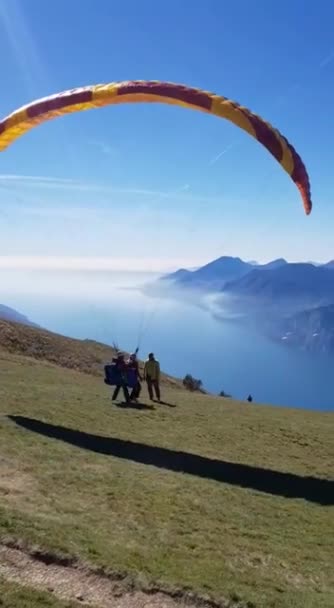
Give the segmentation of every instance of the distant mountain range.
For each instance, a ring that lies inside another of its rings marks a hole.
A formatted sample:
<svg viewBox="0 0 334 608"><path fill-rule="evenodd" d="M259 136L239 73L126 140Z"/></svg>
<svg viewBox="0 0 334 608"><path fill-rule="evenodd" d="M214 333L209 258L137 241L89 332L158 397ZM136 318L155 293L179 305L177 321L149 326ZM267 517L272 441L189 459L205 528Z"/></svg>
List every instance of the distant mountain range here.
<svg viewBox="0 0 334 608"><path fill-rule="evenodd" d="M334 303L334 261L319 265L311 263L290 263L283 259L274 260L266 264L257 264L243 261L239 258L225 256L213 261L194 271L181 269L174 273L165 276L159 280L174 286L196 289L203 291L221 293L266 302L273 299L281 301L294 299L295 301L300 300L304 303L304 308L315 305L319 306Z"/></svg>
<svg viewBox="0 0 334 608"><path fill-rule="evenodd" d="M161 280L171 282L180 286L212 291L219 291L228 282L240 279L248 274L255 269L268 270L276 268L287 264L286 260L282 259L275 260L267 264L261 265L254 263L246 262L237 257L223 256L193 271L185 269L181 269L171 274L163 276Z"/></svg>
<svg viewBox="0 0 334 608"><path fill-rule="evenodd" d="M290 263L283 259L274 260L266 264L259 264L255 262L246 262L237 257L224 256L193 271L182 269L161 279L167 286L196 290L200 293L216 293L216 304L222 311L221 318L228 318L227 312L234 313L254 322L267 333L290 344L312 350L322 350L334 352L334 260L324 264L309 263Z"/></svg>
<svg viewBox="0 0 334 608"><path fill-rule="evenodd" d="M293 300L296 306L301 305L305 308L309 306L317 306L334 303L334 270L329 266L315 266L305 263L297 263L287 264L274 267L264 273L262 268L253 270L240 279L229 282L223 287L223 292L232 294L236 296L250 298L265 302L272 301L281 303Z"/></svg>
<svg viewBox="0 0 334 608"><path fill-rule="evenodd" d="M269 269L279 267L288 263L283 259L271 261L269 264L261 265L244 261L238 257L223 256L195 270L181 269L171 274L163 276L160 280L166 282L171 282L181 286L214 291L219 290L229 281L233 281L241 278L245 276L255 269Z"/></svg>

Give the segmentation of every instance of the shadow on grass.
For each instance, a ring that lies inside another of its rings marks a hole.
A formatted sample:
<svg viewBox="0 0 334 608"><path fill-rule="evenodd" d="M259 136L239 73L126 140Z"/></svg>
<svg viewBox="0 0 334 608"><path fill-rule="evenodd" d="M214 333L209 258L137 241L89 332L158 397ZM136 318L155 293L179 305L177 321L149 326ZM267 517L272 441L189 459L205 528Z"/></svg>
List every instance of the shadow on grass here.
<svg viewBox="0 0 334 608"><path fill-rule="evenodd" d="M128 404L125 400L124 402L113 402L113 406L124 409L146 410L150 411L155 410L155 406L139 402L128 402Z"/></svg>
<svg viewBox="0 0 334 608"><path fill-rule="evenodd" d="M173 408L176 408L176 405L162 400L159 401L155 399L153 400L155 403L159 403L157 404L162 405Z"/></svg>
<svg viewBox="0 0 334 608"><path fill-rule="evenodd" d="M302 499L325 506L334 505L334 481L312 477L303 477L299 475L271 470L239 463L235 463L212 459L198 455L149 445L111 437L105 437L71 429L26 417L11 415L7 417L18 425L35 433L65 442L80 448L115 457L176 472L186 473L195 476L287 498Z"/></svg>

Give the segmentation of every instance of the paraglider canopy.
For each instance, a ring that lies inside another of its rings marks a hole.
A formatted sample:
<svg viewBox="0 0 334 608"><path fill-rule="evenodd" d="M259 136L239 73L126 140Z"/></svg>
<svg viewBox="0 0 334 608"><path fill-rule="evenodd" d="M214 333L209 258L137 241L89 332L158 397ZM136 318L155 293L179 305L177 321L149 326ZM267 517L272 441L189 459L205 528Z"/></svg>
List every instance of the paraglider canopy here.
<svg viewBox="0 0 334 608"><path fill-rule="evenodd" d="M306 214L310 214L312 207L309 179L304 165L299 155L294 148L280 132L260 117L231 99L198 89L174 83L155 81L125 81L78 88L62 92L33 102L20 108L0 121L0 150L4 150L18 138L34 127L46 121L69 113L91 109L113 104L144 102L157 102L171 104L193 109L212 114L230 121L256 139L272 154L289 175L300 191Z"/></svg>

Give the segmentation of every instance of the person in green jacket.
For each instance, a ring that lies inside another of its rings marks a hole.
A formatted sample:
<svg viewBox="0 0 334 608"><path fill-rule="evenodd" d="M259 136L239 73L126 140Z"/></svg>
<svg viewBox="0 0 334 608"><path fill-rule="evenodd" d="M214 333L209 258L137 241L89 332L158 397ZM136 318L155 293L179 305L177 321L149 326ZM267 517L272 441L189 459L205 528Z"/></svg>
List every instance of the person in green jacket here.
<svg viewBox="0 0 334 608"><path fill-rule="evenodd" d="M159 361L156 360L153 353L150 353L145 363L144 368L144 378L147 384L150 399L153 400L153 388L157 399L160 403L161 398L160 389L160 366Z"/></svg>

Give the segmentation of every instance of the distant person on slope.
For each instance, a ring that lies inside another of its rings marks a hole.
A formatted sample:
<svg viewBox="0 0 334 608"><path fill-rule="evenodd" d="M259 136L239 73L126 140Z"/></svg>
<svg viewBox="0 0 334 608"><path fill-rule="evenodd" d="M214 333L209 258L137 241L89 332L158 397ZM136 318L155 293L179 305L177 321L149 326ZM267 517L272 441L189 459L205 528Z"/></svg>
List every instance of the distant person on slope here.
<svg viewBox="0 0 334 608"><path fill-rule="evenodd" d="M119 392L122 387L126 403L130 403L130 398L127 386L126 371L126 365L123 353L118 352L116 358L112 360L119 374L120 379L115 388L112 398L112 400L116 400Z"/></svg>
<svg viewBox="0 0 334 608"><path fill-rule="evenodd" d="M131 354L127 363L127 367L130 372L134 378L134 385L130 396L130 400L136 402L140 395L141 389L141 385L140 381L142 380L140 373L138 361L136 353Z"/></svg>
<svg viewBox="0 0 334 608"><path fill-rule="evenodd" d="M144 378L146 381L148 389L150 399L153 400L153 388L157 399L160 403L161 398L160 393L160 366L159 361L156 360L153 353L150 353L145 363L144 368Z"/></svg>

